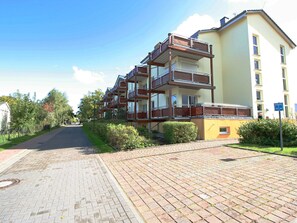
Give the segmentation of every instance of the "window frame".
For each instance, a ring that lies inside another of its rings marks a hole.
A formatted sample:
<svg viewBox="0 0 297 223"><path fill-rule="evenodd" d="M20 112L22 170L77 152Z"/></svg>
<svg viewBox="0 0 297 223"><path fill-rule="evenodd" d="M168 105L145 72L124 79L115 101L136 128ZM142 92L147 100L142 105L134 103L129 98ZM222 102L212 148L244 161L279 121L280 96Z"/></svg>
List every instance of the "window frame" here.
<svg viewBox="0 0 297 223"><path fill-rule="evenodd" d="M222 135L230 135L230 127L228 126L220 126L219 129L219 134ZM224 129L225 129L225 131L221 130Z"/></svg>
<svg viewBox="0 0 297 223"><path fill-rule="evenodd" d="M259 37L258 36L254 34L252 37L253 47L253 54L256 55L260 55L259 48ZM255 41L254 40L256 40L256 44ZM255 51L256 48L256 53Z"/></svg>
<svg viewBox="0 0 297 223"><path fill-rule="evenodd" d="M285 47L286 46L280 45L280 50L281 62L282 64L286 64L286 54L285 51L286 53Z"/></svg>

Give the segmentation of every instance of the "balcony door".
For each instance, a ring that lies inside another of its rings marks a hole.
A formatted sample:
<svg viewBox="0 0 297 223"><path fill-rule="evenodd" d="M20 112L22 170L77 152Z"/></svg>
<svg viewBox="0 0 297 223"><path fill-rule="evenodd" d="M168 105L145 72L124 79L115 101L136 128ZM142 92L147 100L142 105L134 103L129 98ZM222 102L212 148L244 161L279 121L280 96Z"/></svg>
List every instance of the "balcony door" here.
<svg viewBox="0 0 297 223"><path fill-rule="evenodd" d="M197 103L197 97L192 95L182 95L182 106L184 107L188 107L195 106Z"/></svg>

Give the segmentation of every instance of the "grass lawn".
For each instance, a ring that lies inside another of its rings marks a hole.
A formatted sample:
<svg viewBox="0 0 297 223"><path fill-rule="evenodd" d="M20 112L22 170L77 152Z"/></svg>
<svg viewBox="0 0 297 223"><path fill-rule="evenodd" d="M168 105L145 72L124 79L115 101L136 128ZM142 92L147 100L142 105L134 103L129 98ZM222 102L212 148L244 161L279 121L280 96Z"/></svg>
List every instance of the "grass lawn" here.
<svg viewBox="0 0 297 223"><path fill-rule="evenodd" d="M85 126L83 126L83 129L88 138L91 142L96 148L96 152L99 153L103 153L112 152L114 151L113 148L106 143L100 137L96 135L89 129Z"/></svg>
<svg viewBox="0 0 297 223"><path fill-rule="evenodd" d="M243 149L256 151L269 153L274 154L278 154L290 156L295 157L297 157L297 147L284 147L282 152L280 148L280 147L259 146L258 145L248 144L243 144L239 143L237 144L230 144L227 146L234 148L239 148Z"/></svg>
<svg viewBox="0 0 297 223"><path fill-rule="evenodd" d="M11 140L7 140L7 137L1 137L0 146L0 152L13 146L29 140L33 138L49 132L51 130L44 130L42 131L41 131L31 135L26 135L18 137L14 136ZM51 131L55 129L57 128L52 128Z"/></svg>

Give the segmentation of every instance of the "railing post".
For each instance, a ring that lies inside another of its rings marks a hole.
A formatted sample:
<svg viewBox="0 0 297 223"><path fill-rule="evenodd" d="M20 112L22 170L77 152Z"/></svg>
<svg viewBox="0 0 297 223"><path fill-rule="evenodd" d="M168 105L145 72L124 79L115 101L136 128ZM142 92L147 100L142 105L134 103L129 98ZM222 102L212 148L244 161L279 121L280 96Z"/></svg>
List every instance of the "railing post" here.
<svg viewBox="0 0 297 223"><path fill-rule="evenodd" d="M193 72L191 73L192 77L192 84L194 81L194 73Z"/></svg>

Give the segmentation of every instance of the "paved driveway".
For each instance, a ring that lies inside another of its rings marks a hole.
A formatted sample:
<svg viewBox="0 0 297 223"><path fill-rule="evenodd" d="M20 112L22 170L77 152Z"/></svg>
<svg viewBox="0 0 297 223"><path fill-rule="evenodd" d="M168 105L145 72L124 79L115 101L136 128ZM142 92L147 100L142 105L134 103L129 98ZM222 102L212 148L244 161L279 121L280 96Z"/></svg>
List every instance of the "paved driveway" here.
<svg viewBox="0 0 297 223"><path fill-rule="evenodd" d="M271 222L290 222L297 218L297 158L292 158L223 147L220 141L200 143L191 143L127 152L122 152L115 154L106 154L100 155L143 217L148 222Z"/></svg>
<svg viewBox="0 0 297 223"><path fill-rule="evenodd" d="M22 149L27 148L34 150L24 157L4 172L0 173L0 180L16 178L20 180L19 184L4 189L0 189L0 223L6 223L11 222L15 223L34 222L78 222L82 223L103 222L138 222L131 208L130 208L110 176L108 174L103 164L93 152L89 142L80 127L70 127L60 129L21 145Z"/></svg>

